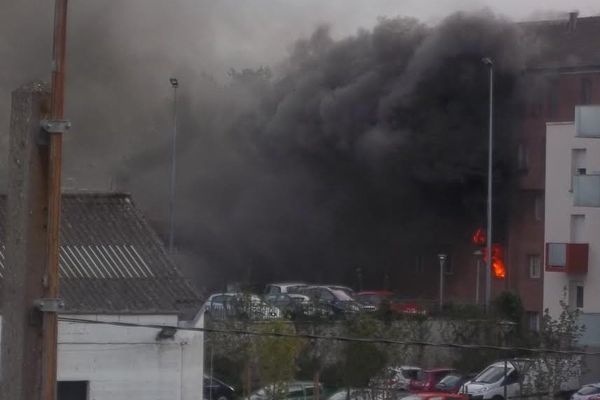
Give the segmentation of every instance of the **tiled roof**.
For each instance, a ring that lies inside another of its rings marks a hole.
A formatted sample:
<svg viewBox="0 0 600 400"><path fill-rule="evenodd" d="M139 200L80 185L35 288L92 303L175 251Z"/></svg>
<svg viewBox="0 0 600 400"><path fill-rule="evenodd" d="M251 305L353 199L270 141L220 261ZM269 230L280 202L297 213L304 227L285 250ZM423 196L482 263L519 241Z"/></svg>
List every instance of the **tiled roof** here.
<svg viewBox="0 0 600 400"><path fill-rule="evenodd" d="M600 67L600 47L597 42L600 37L600 16L577 18L576 22L571 30L568 18L560 20L529 22L520 23L519 25L527 36L533 39L538 46L532 46L535 54L530 60L527 66L531 69L580 68Z"/></svg>
<svg viewBox="0 0 600 400"><path fill-rule="evenodd" d="M67 312L76 313L176 313L188 318L199 309L201 302L200 296L182 275L168 256L161 241L136 208L128 195L116 194L64 194L62 208L60 265L60 296L66 301ZM4 252L6 197L0 195L0 279L7 267Z"/></svg>

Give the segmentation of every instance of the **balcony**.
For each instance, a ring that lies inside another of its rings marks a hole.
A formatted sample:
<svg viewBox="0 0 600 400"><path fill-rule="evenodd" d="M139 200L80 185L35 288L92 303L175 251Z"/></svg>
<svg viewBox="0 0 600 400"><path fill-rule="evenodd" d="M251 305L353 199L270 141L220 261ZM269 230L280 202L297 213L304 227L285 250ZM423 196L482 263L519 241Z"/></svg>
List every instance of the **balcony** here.
<svg viewBox="0 0 600 400"><path fill-rule="evenodd" d="M573 190L574 206L587 207L600 207L600 174L590 174L586 175L577 175L573 176Z"/></svg>
<svg viewBox="0 0 600 400"><path fill-rule="evenodd" d="M576 133L578 137L583 137L600 138L600 106L596 105L587 105L583 106L577 106L575 109L575 119Z"/></svg>
<svg viewBox="0 0 600 400"><path fill-rule="evenodd" d="M555 272L564 272L572 274L586 274L588 270L589 246L587 243L546 243L546 271Z"/></svg>

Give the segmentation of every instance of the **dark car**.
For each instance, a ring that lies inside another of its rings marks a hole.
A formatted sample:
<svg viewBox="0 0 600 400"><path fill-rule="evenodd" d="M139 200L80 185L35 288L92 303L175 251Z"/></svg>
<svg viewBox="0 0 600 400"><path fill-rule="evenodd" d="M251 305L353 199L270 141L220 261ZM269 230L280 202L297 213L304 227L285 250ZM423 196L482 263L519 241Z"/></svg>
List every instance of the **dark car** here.
<svg viewBox="0 0 600 400"><path fill-rule="evenodd" d="M204 400L233 400L235 397L235 389L231 386L216 378L204 375L203 394Z"/></svg>
<svg viewBox="0 0 600 400"><path fill-rule="evenodd" d="M334 313L338 315L350 315L358 313L363 310L362 306L351 297L344 291L326 286L308 286L306 287L298 288L295 292L310 297L312 301L318 304L325 304L329 305Z"/></svg>
<svg viewBox="0 0 600 400"><path fill-rule="evenodd" d="M450 373L440 380L435 386L435 390L439 392L458 393L461 386L465 383L471 380L475 377L475 374L466 374Z"/></svg>
<svg viewBox="0 0 600 400"><path fill-rule="evenodd" d="M448 368L435 368L437 369L432 369L421 371L417 379L410 382L409 389L414 392L428 392L434 390L435 386L444 378L451 373L455 372L455 370Z"/></svg>

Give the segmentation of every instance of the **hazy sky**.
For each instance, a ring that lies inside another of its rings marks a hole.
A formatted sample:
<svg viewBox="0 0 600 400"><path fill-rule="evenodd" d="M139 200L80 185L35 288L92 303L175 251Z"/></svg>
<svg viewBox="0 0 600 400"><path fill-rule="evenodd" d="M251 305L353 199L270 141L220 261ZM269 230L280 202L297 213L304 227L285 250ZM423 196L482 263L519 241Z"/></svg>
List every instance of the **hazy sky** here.
<svg viewBox="0 0 600 400"><path fill-rule="evenodd" d="M317 25L325 23L330 25L334 36L341 36L353 33L360 27L371 28L379 16L413 16L431 24L456 10L475 10L487 8L516 20L557 18L571 11L578 10L581 16L600 14L600 1L596 0L219 0L212 2L204 2L202 7L211 4L209 13L219 17L212 27L213 34L220 39L219 46L214 49L218 59L233 64L263 60L271 61L284 53L295 38L309 35Z"/></svg>

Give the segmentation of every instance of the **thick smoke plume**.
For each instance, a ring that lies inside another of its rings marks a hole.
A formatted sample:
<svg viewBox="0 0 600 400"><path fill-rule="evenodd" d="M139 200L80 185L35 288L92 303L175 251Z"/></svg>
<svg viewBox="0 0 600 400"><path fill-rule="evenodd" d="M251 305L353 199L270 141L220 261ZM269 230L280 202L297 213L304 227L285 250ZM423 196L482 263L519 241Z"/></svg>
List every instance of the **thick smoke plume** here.
<svg viewBox="0 0 600 400"><path fill-rule="evenodd" d="M511 167L508 155L517 102L518 75L525 61L521 35L514 24L489 14L454 14L432 28L412 18L381 19L372 30L362 30L350 37L334 40L326 27L318 28L308 39L297 41L284 61L270 67L231 70L225 83L205 59L205 38L187 39L192 50L175 61L153 51L151 42L140 45L120 42L135 26L114 25L133 9L116 11L99 5L77 11L79 26L70 29L84 32L70 42L70 74L67 111L76 128L66 145L67 183L72 189L97 188L92 182L98 170L113 177L112 188L129 191L165 237L171 104L166 74L176 74L180 79L176 242L180 259L198 278L201 285L213 287L232 281L258 282L275 279L355 282L356 268L361 268L366 285L379 286L396 271L410 270L415 255L435 252L467 236L473 227L481 223L485 214L485 177L487 154L487 121L488 71L479 60L486 55L494 59L496 75L496 191L503 194L510 183ZM160 33L170 25L192 24L191 20L177 21L165 5L161 18L154 20Z"/></svg>
<svg viewBox="0 0 600 400"><path fill-rule="evenodd" d="M504 193L511 174L507 153L516 105L517 78L524 61L516 26L488 15L455 14L432 29L410 18L382 19L375 28L341 40L333 40L325 27L317 30L309 39L297 42L290 55L277 69L231 71L231 82L224 87L208 83L204 89L212 92L210 104L196 104L189 98L181 131L186 137L180 156L178 239L181 246L203 260L204 271L215 269L215 276L231 280L301 279L355 283L355 269L361 267L366 284L379 285L395 271L412 268L415 254L434 252L464 238L465 243L471 229L481 223L485 214L485 180L487 153L487 127L488 71L481 63L482 56L494 57L497 95L497 132L496 191ZM131 172L155 165L162 148L133 160ZM129 181L139 179L139 174L132 174ZM148 174L149 187L156 181Z"/></svg>

